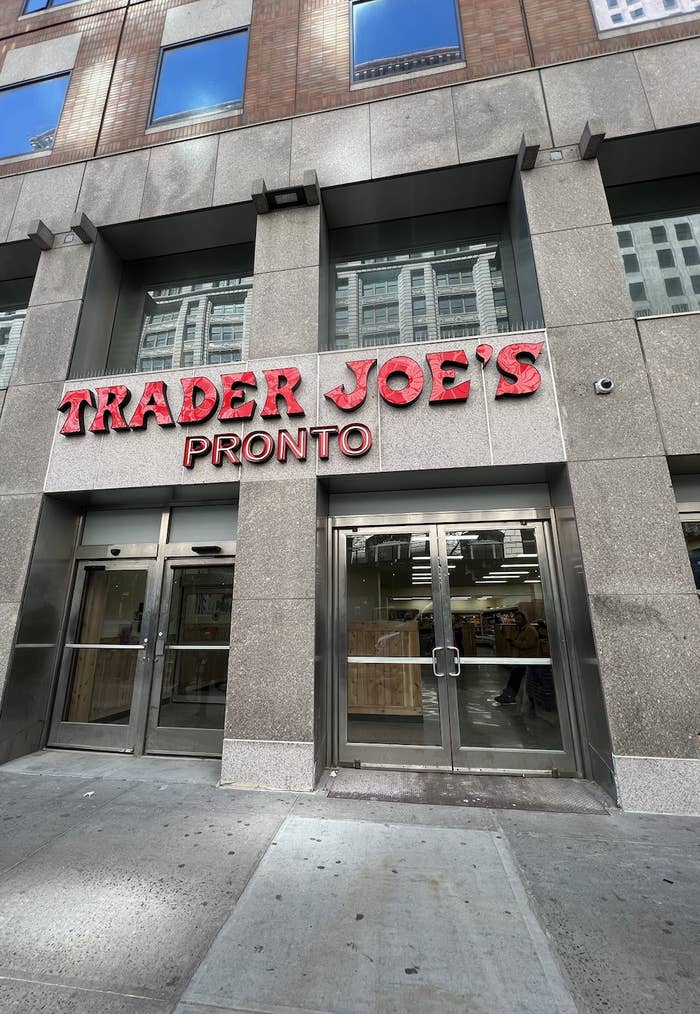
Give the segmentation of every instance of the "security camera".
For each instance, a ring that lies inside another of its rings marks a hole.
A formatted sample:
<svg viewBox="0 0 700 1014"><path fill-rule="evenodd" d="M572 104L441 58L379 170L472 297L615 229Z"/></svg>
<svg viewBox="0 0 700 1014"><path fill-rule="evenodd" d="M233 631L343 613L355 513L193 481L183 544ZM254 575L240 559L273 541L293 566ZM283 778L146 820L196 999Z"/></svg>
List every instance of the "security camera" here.
<svg viewBox="0 0 700 1014"><path fill-rule="evenodd" d="M595 393L600 395L609 394L614 390L614 383L612 379L606 377L598 379L594 384Z"/></svg>

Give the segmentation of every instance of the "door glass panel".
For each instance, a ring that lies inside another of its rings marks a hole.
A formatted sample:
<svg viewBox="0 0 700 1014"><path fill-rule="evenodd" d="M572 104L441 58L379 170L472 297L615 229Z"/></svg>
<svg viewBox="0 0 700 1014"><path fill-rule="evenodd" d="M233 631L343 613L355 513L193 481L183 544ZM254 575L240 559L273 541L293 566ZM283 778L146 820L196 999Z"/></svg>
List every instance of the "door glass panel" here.
<svg viewBox="0 0 700 1014"><path fill-rule="evenodd" d="M446 535L453 642L460 655L461 674L456 678L459 743L462 747L561 750L562 743L557 700L550 657L547 622L540 573L540 562L534 527L516 526L508 528L449 530Z"/></svg>
<svg viewBox="0 0 700 1014"><path fill-rule="evenodd" d="M149 510L115 510L93 511L87 513L82 536L82 544L87 546L144 543L158 542L162 511Z"/></svg>
<svg viewBox="0 0 700 1014"><path fill-rule="evenodd" d="M169 616L165 641L158 725L162 727L223 729L227 683L233 579L233 565L218 566L184 567L174 569Z"/></svg>
<svg viewBox="0 0 700 1014"><path fill-rule="evenodd" d="M437 684L432 667L432 650L436 646L430 568L430 535L426 532L414 533L347 535L346 542L347 583L347 737L349 742L425 746L442 745Z"/></svg>
<svg viewBox="0 0 700 1014"><path fill-rule="evenodd" d="M64 721L118 724L129 724L133 686L140 645L147 572L135 570L86 570L81 613L76 641L66 649L71 655L71 674L64 712Z"/></svg>

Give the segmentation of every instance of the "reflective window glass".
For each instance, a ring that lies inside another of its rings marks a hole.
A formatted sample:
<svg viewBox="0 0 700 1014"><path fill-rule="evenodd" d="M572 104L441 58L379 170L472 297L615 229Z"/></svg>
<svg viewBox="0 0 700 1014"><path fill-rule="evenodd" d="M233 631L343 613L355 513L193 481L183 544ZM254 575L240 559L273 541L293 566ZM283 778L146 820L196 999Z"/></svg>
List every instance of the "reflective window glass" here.
<svg viewBox="0 0 700 1014"><path fill-rule="evenodd" d="M396 74L413 73L418 70L436 68L462 60L463 52L455 0L389 0L355 0L352 5L353 78L355 82L372 81Z"/></svg>
<svg viewBox="0 0 700 1014"><path fill-rule="evenodd" d="M685 538L696 589L700 595L700 520L695 520L682 523L683 531Z"/></svg>
<svg viewBox="0 0 700 1014"><path fill-rule="evenodd" d="M32 285L32 278L0 282L0 389L6 388L9 384L22 332Z"/></svg>
<svg viewBox="0 0 700 1014"><path fill-rule="evenodd" d="M37 152L49 151L53 148L56 132L66 96L70 75L66 74L6 88L0 90L0 158L4 158Z"/></svg>
<svg viewBox="0 0 700 1014"><path fill-rule="evenodd" d="M648 23L683 14L697 13L700 8L697 0L628 0L624 5L612 0L590 0L597 26L601 32L626 25L635 25Z"/></svg>
<svg viewBox="0 0 700 1014"><path fill-rule="evenodd" d="M246 30L173 47L163 51L151 120L155 124L163 124L184 117L218 114L224 115L241 107L243 100L248 40L248 31Z"/></svg>

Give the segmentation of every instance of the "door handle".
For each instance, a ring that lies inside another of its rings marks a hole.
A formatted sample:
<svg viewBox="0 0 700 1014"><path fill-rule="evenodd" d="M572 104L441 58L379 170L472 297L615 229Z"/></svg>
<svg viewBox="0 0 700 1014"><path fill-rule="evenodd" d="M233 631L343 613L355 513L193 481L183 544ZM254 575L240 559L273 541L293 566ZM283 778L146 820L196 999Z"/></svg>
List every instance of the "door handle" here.
<svg viewBox="0 0 700 1014"><path fill-rule="evenodd" d="M432 651L432 664L434 676L438 678L444 677L444 674L439 671L439 666L437 657L437 653L442 650L442 647L435 647Z"/></svg>
<svg viewBox="0 0 700 1014"><path fill-rule="evenodd" d="M451 645L447 650L454 653L452 659L453 669L447 674L451 677L457 677L461 675L461 669L459 652L457 648Z"/></svg>
<svg viewBox="0 0 700 1014"><path fill-rule="evenodd" d="M159 658L163 656L164 652L164 633L160 630L157 635L155 654L155 658Z"/></svg>

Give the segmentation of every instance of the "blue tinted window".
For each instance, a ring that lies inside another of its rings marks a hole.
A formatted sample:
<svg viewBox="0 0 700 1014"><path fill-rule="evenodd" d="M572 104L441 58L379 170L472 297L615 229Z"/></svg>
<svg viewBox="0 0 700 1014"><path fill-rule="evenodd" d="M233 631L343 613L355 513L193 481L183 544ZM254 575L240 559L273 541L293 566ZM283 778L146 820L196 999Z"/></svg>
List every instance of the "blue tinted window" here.
<svg viewBox="0 0 700 1014"><path fill-rule="evenodd" d="M354 60L353 74L355 81L370 80L393 74L413 71L449 63L463 58L455 0L357 0L352 7L353 56Z"/></svg>
<svg viewBox="0 0 700 1014"><path fill-rule="evenodd" d="M151 122L158 123L182 117L229 111L241 107L243 98L248 39L248 30L164 49Z"/></svg>
<svg viewBox="0 0 700 1014"><path fill-rule="evenodd" d="M70 74L58 76L0 90L0 158L34 152L51 150L66 95Z"/></svg>
<svg viewBox="0 0 700 1014"><path fill-rule="evenodd" d="M75 0L26 0L23 10L23 13L29 13L46 9L52 7L61 6L70 3L75 2Z"/></svg>

